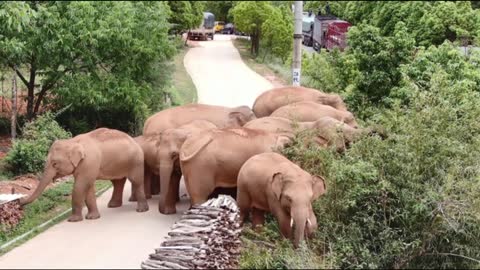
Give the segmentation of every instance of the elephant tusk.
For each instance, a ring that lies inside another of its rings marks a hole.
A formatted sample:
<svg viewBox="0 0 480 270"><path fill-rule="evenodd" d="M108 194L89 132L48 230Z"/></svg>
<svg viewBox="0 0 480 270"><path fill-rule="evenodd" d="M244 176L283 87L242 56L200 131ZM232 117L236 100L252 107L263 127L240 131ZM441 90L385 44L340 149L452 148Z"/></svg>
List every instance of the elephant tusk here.
<svg viewBox="0 0 480 270"><path fill-rule="evenodd" d="M309 218L307 218L307 223L310 227L312 224Z"/></svg>
<svg viewBox="0 0 480 270"><path fill-rule="evenodd" d="M290 227L293 227L294 222L293 218L291 218L290 225Z"/></svg>

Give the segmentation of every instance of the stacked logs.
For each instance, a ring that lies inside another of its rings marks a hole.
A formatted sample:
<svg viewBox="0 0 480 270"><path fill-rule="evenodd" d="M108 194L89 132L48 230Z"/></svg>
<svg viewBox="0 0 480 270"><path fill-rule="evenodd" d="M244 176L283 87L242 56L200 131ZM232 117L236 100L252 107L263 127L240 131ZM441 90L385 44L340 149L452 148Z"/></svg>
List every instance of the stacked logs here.
<svg viewBox="0 0 480 270"><path fill-rule="evenodd" d="M212 199L201 205L195 206L185 212L181 219L172 226L172 230L168 233L169 237L156 249L154 254L150 254L148 259L141 264L142 269L227 269L238 268L238 259L240 252L240 242L239 237L241 230L239 224L239 211L234 199L229 196L221 195L217 198Z"/></svg>
<svg viewBox="0 0 480 270"><path fill-rule="evenodd" d="M12 196L8 196L7 194L2 194L0 201L0 232L6 232L12 230L20 221L23 217L24 213L19 202L16 198L20 196L14 196L17 194L12 194Z"/></svg>

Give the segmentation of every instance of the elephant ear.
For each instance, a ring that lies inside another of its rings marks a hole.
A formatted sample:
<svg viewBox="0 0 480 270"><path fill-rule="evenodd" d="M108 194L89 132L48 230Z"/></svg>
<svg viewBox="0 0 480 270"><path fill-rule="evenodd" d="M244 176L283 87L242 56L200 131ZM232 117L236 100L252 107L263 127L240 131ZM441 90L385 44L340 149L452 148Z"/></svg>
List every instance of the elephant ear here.
<svg viewBox="0 0 480 270"><path fill-rule="evenodd" d="M274 195L277 200L280 200L281 196L282 189L283 185L283 176L281 172L277 172L272 175L271 184L272 190Z"/></svg>
<svg viewBox="0 0 480 270"><path fill-rule="evenodd" d="M248 121L247 117L243 114L244 113L234 111L229 113L229 126L232 127L241 127L247 123Z"/></svg>
<svg viewBox="0 0 480 270"><path fill-rule="evenodd" d="M313 189L313 200L315 200L317 199L326 192L326 187L324 179L321 177L316 176L312 176L313 184L312 191Z"/></svg>
<svg viewBox="0 0 480 270"><path fill-rule="evenodd" d="M274 148L277 149L282 149L291 142L292 139L288 136L284 135L279 135L281 136L278 136L276 141L275 144Z"/></svg>
<svg viewBox="0 0 480 270"><path fill-rule="evenodd" d="M81 144L77 143L74 143L71 147L70 151L69 152L69 158L74 167L76 168L82 159L83 160L85 157L85 153L84 148Z"/></svg>

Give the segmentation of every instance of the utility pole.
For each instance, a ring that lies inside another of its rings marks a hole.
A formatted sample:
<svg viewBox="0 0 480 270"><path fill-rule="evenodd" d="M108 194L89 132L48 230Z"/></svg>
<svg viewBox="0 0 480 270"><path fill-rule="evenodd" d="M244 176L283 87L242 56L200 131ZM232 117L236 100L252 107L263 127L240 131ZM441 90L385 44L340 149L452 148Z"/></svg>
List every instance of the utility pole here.
<svg viewBox="0 0 480 270"><path fill-rule="evenodd" d="M294 43L293 50L292 75L292 85L296 86L300 86L301 65L302 39L302 28L303 6L303 1L294 1Z"/></svg>

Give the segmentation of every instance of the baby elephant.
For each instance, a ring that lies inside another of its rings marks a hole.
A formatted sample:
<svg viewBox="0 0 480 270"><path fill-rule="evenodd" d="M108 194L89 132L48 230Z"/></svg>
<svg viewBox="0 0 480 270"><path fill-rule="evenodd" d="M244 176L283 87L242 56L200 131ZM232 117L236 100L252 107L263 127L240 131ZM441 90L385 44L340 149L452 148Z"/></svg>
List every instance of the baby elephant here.
<svg viewBox="0 0 480 270"><path fill-rule="evenodd" d="M282 235L287 238L292 239L295 247L303 240L305 235L310 236L317 228L317 223L315 215L312 209L312 202L325 193L326 189L324 181L321 177L313 176L278 153L270 152L256 155L250 158L241 168L238 176L237 189L237 202L240 209L240 218L242 225L252 209L252 221L253 227L264 224L264 215L266 211L270 212L277 218ZM296 228L292 231L294 224Z"/></svg>
<svg viewBox="0 0 480 270"><path fill-rule="evenodd" d="M126 177L130 180L138 198L137 211L142 212L149 210L144 191L144 161L142 149L128 134L114 129L100 128L93 131L65 140L56 140L50 148L47 159L43 176L35 191L30 197L21 199L20 203L24 205L33 202L41 194L48 184L57 178L73 174L74 178L74 185L72 195L72 214L68 221L82 221L82 209L85 202L88 209L87 219L95 219L100 217L96 202L94 181L98 179L110 179L114 185L113 195L108 205L110 207L121 207L124 180Z"/></svg>

